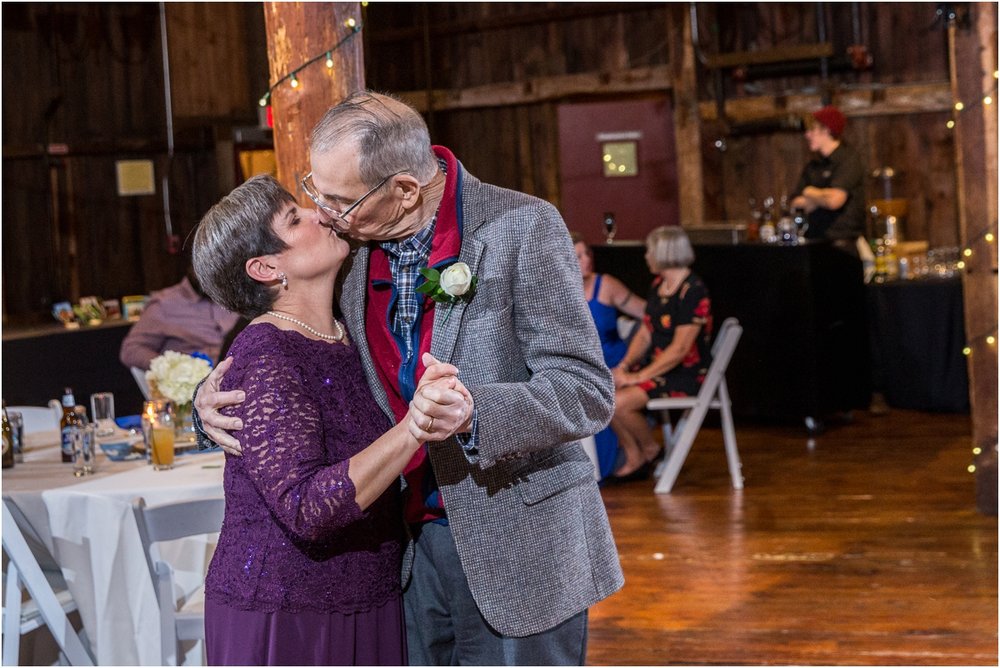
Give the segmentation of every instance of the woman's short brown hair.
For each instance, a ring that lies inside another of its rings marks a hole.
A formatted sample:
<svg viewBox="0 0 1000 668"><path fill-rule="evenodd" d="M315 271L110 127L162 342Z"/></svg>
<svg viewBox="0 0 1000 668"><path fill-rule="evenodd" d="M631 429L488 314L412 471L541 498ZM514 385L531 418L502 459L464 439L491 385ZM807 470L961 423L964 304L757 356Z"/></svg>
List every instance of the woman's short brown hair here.
<svg viewBox="0 0 1000 668"><path fill-rule="evenodd" d="M289 203L294 204L296 199L270 175L260 175L251 178L236 188L211 208L202 219L195 232L192 254L194 268L203 289L213 301L230 310L251 319L269 310L273 304L278 290L272 286L266 286L249 277L244 268L249 258L282 252L288 247L273 230L272 223L276 215Z"/></svg>

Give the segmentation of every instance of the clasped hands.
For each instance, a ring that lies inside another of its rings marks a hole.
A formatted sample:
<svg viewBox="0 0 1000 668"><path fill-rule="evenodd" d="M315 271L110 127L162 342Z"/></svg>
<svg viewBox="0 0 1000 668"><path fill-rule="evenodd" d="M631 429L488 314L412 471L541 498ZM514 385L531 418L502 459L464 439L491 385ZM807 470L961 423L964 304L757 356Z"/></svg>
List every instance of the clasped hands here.
<svg viewBox="0 0 1000 668"><path fill-rule="evenodd" d="M620 389L641 383L636 373L633 373L623 366L619 365L611 369L614 383L616 389Z"/></svg>
<svg viewBox="0 0 1000 668"><path fill-rule="evenodd" d="M442 362L425 352L422 358L425 368L404 421L411 436L419 442L442 441L457 433L468 431L471 425L474 405L473 398L458 377L458 368L448 363ZM205 434L229 454L241 455L241 444L229 431L243 429L243 421L237 417L228 417L219 412L221 408L242 403L246 399L243 390L220 391L221 381L232 363L232 358L227 358L216 366L201 386L194 401Z"/></svg>

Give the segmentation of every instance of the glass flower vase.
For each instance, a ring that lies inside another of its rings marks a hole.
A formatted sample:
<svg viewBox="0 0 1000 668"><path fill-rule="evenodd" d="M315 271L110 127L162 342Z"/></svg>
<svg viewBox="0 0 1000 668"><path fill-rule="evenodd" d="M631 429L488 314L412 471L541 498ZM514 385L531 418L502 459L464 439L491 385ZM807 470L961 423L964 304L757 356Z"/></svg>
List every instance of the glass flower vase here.
<svg viewBox="0 0 1000 668"><path fill-rule="evenodd" d="M176 404L174 409L175 417L175 442L179 444L195 443L196 437L192 416L192 405L190 401L182 404Z"/></svg>

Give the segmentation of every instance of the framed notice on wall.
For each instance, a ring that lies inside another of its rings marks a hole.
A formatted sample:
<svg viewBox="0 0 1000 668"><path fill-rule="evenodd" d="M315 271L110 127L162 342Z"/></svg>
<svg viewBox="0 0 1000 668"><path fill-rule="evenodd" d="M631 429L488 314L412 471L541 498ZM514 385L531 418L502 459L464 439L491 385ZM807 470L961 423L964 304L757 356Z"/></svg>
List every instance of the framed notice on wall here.
<svg viewBox="0 0 1000 668"><path fill-rule="evenodd" d="M153 163L151 160L122 160L116 162L117 191L119 196L128 196L151 195L156 193Z"/></svg>

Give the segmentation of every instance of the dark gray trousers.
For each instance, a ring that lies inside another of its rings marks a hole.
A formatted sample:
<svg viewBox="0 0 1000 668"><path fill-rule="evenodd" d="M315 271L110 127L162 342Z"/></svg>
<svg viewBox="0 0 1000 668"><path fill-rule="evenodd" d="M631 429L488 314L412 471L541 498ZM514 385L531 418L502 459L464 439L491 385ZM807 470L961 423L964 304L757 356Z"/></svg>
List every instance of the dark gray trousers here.
<svg viewBox="0 0 1000 668"><path fill-rule="evenodd" d="M522 638L506 637L491 628L481 615L471 593L457 553L449 527L430 523L422 526L416 538L414 562L410 581L404 593L404 602L410 665L444 666L453 665L533 666L554 665L584 665L586 657L587 627L587 610L579 613L552 629Z"/></svg>

